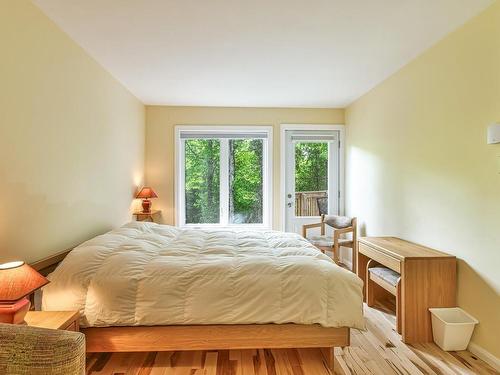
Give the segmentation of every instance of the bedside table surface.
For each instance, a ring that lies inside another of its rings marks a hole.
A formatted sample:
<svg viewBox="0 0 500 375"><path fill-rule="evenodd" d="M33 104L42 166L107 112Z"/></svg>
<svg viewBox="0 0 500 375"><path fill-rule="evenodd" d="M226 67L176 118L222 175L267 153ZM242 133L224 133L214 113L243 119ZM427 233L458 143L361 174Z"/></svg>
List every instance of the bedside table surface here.
<svg viewBox="0 0 500 375"><path fill-rule="evenodd" d="M77 321L79 317L79 311L29 311L26 315L25 320L27 325L35 327L53 329L62 329L68 327L73 322Z"/></svg>
<svg viewBox="0 0 500 375"><path fill-rule="evenodd" d="M151 212L147 212L137 211L132 214L134 215L151 216L157 214L161 212L161 210L151 210Z"/></svg>

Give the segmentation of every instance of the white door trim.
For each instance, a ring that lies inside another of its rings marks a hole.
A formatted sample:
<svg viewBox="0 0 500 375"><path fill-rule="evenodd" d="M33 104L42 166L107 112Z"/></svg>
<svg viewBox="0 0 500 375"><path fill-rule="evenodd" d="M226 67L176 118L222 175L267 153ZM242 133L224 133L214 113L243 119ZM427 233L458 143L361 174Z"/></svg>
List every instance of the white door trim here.
<svg viewBox="0 0 500 375"><path fill-rule="evenodd" d="M286 171L286 139L285 132L288 130L334 130L339 132L339 142L340 140L339 155L339 214L344 216L345 204L345 197L344 193L345 185L344 179L345 169L345 125L339 124L280 124L280 200L281 223L280 230L285 231L286 219L286 203L285 199L286 191L285 175Z"/></svg>

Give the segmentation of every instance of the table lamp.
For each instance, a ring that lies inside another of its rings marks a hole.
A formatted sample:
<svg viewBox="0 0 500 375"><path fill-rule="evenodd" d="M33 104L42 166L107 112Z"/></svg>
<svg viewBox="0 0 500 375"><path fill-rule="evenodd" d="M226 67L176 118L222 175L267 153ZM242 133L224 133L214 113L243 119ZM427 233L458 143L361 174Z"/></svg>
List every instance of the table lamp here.
<svg viewBox="0 0 500 375"><path fill-rule="evenodd" d="M30 307L30 301L26 297L36 290L49 283L49 281L30 266L20 261L6 263L0 264L0 323L20 324L24 324L24 318Z"/></svg>
<svg viewBox="0 0 500 375"><path fill-rule="evenodd" d="M143 213L150 213L151 211L151 203L150 199L153 198L158 198L157 194L156 194L152 188L148 187L143 187L136 196L136 198L141 199L143 199L142 202Z"/></svg>

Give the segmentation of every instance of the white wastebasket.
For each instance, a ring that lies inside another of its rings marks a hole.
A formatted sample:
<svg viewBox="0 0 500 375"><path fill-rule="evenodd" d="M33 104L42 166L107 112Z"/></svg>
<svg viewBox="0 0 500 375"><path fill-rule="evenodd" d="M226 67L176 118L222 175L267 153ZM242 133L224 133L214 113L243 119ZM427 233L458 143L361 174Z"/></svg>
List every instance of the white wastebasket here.
<svg viewBox="0 0 500 375"><path fill-rule="evenodd" d="M474 329L475 325L479 323L477 320L463 310L457 307L453 308L430 308L432 319L432 327L434 342L442 349L446 351L457 351L466 349L468 345Z"/></svg>

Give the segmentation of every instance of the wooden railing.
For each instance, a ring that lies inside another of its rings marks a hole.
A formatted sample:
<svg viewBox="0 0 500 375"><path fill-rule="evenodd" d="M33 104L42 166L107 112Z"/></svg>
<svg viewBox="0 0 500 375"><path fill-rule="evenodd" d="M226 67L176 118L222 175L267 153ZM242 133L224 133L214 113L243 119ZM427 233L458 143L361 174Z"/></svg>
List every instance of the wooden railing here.
<svg viewBox="0 0 500 375"><path fill-rule="evenodd" d="M320 215L317 202L317 199L327 197L327 191L309 191L305 192L295 192L295 216L318 216Z"/></svg>

